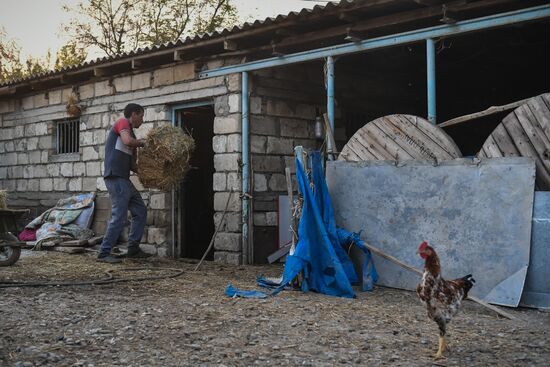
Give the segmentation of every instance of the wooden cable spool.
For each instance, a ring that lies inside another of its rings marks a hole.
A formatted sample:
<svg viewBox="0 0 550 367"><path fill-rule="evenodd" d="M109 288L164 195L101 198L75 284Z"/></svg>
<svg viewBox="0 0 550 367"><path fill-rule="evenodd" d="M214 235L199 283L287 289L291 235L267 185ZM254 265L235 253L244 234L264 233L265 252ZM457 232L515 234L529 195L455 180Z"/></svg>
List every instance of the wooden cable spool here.
<svg viewBox="0 0 550 367"><path fill-rule="evenodd" d="M460 150L450 136L446 134L443 130L424 119L413 115L395 114L378 118L366 124L354 134L341 151L338 160L351 161L386 160L400 161L420 159L436 161L447 160L462 157Z"/></svg>
<svg viewBox="0 0 550 367"><path fill-rule="evenodd" d="M536 189L541 190L550 190L550 92L532 98L507 115L486 140L476 157L483 158L518 156L531 157L535 159L536 169Z"/></svg>

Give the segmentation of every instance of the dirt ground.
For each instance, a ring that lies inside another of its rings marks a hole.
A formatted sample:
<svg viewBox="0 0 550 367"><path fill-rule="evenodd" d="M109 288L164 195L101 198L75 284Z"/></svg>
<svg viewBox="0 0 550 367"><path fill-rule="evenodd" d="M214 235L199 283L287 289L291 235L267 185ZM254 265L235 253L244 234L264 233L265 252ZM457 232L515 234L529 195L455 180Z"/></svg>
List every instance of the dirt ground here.
<svg viewBox="0 0 550 367"><path fill-rule="evenodd" d="M0 288L0 366L245 366L262 365L285 366L324 366L347 365L380 366L537 366L550 365L550 313L529 309L508 310L523 321L506 320L472 302L467 302L449 327L451 351L447 359L435 362L431 357L437 347L438 334L436 324L427 319L425 310L414 293L378 287L371 293L357 292L357 298L352 300L296 291L283 291L277 296L261 300L255 299L229 298L223 293L229 283L244 289L256 289L255 280L258 275L277 276L281 274L282 266L225 266L208 262L198 273L193 273L194 264L183 261L159 260L126 261L119 265L98 264L91 255L73 255L45 252L25 256L13 266L0 269L0 282L12 281L85 280L104 278L106 270L114 269L115 278L160 275L158 271L121 271L131 267L177 268L185 271L181 277L153 281L123 283L99 286L20 288Z"/></svg>

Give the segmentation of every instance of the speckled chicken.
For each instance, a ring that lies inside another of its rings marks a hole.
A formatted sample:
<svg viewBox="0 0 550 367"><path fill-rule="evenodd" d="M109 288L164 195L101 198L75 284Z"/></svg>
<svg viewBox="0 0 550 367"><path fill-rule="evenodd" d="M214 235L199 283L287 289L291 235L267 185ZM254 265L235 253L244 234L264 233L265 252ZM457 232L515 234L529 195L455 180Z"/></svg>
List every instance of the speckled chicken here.
<svg viewBox="0 0 550 367"><path fill-rule="evenodd" d="M447 281L441 277L441 268L439 258L435 250L425 241L420 244L417 252L425 261L424 271L421 282L418 285L416 291L420 299L427 306L428 317L438 324L440 334L439 339L439 347L435 357L437 359L443 358L443 353L447 348L447 343L445 337L447 325L458 311L463 299L467 298L469 289L470 290L475 282L471 274L458 279Z"/></svg>

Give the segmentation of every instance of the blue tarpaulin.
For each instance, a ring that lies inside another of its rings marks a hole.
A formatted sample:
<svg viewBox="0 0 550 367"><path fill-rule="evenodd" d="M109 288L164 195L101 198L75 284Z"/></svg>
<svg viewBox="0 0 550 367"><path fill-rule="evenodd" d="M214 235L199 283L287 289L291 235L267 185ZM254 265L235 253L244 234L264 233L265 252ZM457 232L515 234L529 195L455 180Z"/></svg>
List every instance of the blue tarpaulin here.
<svg viewBox="0 0 550 367"><path fill-rule="evenodd" d="M311 290L323 294L351 298L356 297L351 284L358 284L358 277L352 263L343 246L352 243L361 249L366 253L367 258L364 264L362 278L363 290L371 290L373 283L377 281L378 276L369 251L356 233L352 233L336 227L333 210L323 171L320 152L316 151L309 155L311 171L312 188L308 177L300 161L296 159L298 189L303 198L302 212L298 229L298 235L299 239L293 254L287 256L282 279L278 285L261 278L257 280L259 285L275 288L271 294L275 295L287 286L301 273L302 277L301 287L302 291L307 292Z"/></svg>

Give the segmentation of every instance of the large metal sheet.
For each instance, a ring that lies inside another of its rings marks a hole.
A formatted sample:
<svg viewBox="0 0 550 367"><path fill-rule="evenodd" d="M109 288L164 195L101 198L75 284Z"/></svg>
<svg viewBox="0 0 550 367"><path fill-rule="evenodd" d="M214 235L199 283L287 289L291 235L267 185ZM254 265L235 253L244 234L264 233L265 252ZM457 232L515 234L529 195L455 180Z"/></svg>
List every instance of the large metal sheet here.
<svg viewBox="0 0 550 367"><path fill-rule="evenodd" d="M550 192L535 192L535 196L532 223L531 249L530 258L530 262L525 283L524 291L521 300L521 305L530 307L550 309L550 210Z"/></svg>
<svg viewBox="0 0 550 367"><path fill-rule="evenodd" d="M327 167L327 181L334 207L337 225L352 231L362 231L362 239L403 261L420 269L424 264L415 252L420 242L428 239L440 256L443 276L448 279L456 278L472 273L477 282L471 294L491 303L510 306L518 306L520 299L529 262L529 255L535 172L535 163L530 157L510 157L484 160L457 159L443 162L436 166L429 162L411 161L396 165L392 162L328 162ZM414 290L419 280L419 276L375 255L375 263L380 274L379 284L399 288Z"/></svg>

